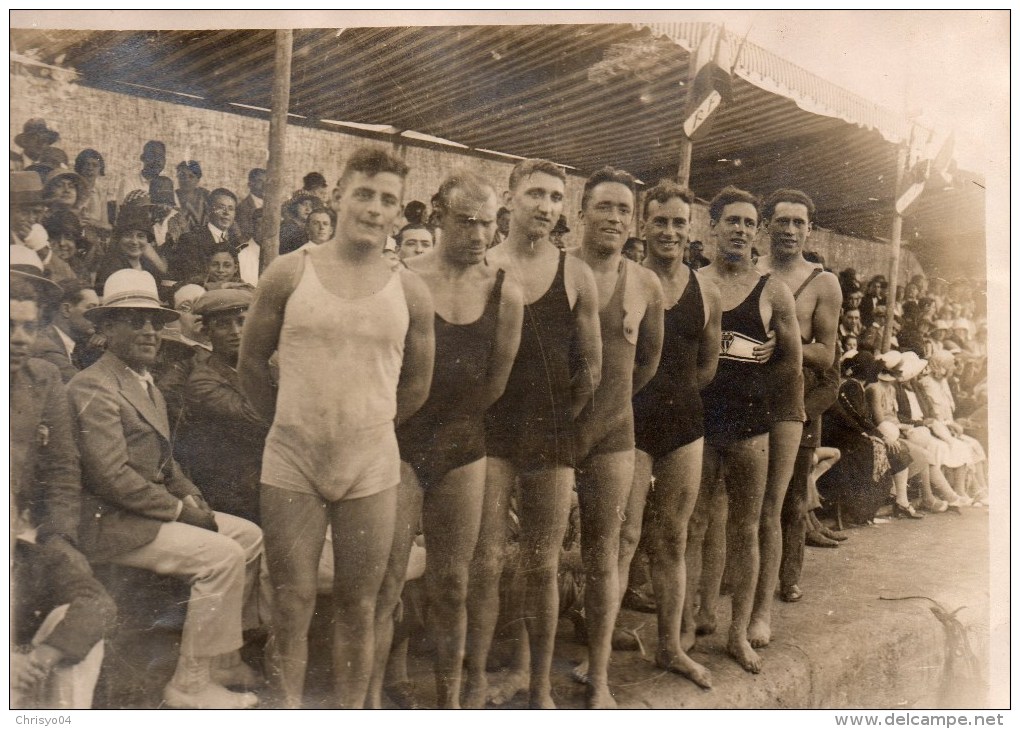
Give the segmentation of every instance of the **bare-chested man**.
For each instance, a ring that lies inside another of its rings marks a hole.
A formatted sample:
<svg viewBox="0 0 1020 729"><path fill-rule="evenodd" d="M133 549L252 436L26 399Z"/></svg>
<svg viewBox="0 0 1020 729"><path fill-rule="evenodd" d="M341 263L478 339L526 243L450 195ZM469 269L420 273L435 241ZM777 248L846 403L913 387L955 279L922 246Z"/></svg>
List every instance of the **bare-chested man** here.
<svg viewBox="0 0 1020 729"><path fill-rule="evenodd" d="M560 548L568 522L573 482L574 421L591 399L600 380L602 352L598 316L598 292L590 268L578 259L564 255L548 238L562 211L566 176L560 168L546 160L525 160L514 166L503 201L511 216L508 240L488 252L488 265L506 271L506 277L522 289L525 307L520 346L504 395L488 410L486 431L487 475L480 534L471 569L468 609L467 668L465 708L481 708L487 696L486 662L498 614L498 587L506 546L506 512L512 485L518 480L521 532L519 573L524 584L522 600L530 650L529 705L534 708L553 708L550 674L558 615L557 572ZM572 371L570 364L572 345L583 367Z"/></svg>
<svg viewBox="0 0 1020 729"><path fill-rule="evenodd" d="M800 339L792 295L785 285L755 271L750 252L759 223L759 202L752 194L727 186L710 202L710 224L716 244L715 261L698 273L719 287L722 311L720 359L716 376L703 392L705 419L705 445L701 489L691 524L687 555L689 604L700 575L702 547L709 507L720 485L726 489L728 509L726 532L733 564L733 609L726 650L746 670L755 674L761 670L761 660L748 641L748 631L759 568L759 525L768 464L768 436L772 421L769 408L769 386L773 377L794 377L801 367ZM754 350L767 340L769 330L775 330L777 347L768 367L782 370L770 373Z"/></svg>
<svg viewBox="0 0 1020 729"><path fill-rule="evenodd" d="M432 251L406 259L405 263L427 283L435 305L436 361L429 398L419 411L396 430L401 452L401 482L393 550L377 608L377 653L368 705L380 708L383 674L392 636L393 614L401 595L413 536L421 518L427 546L425 578L429 599L429 625L436 646L435 673L438 708L459 708L467 620L466 605L469 568L478 537L485 486L485 412L503 392L519 346L524 304L518 285L505 279L505 272L485 264L485 253L495 231L498 200L495 190L477 174L463 169L452 172L443 182L433 200L443 234Z"/></svg>
<svg viewBox="0 0 1020 729"><path fill-rule="evenodd" d="M420 276L405 269L395 274L381 254L387 235L400 211L407 166L382 149L362 148L350 155L338 184L340 195L336 234L330 241L278 258L262 276L244 329L238 366L240 383L253 405L271 425L263 458L260 501L266 552L275 598L271 643L268 650L274 686L284 707L300 707L307 661L308 630L315 607L317 569L328 525L332 528L334 560L333 672L338 706L361 709L365 702L373 660L375 605L392 547L400 469L395 427L416 412L426 400L433 370L434 344L432 297ZM271 383L268 359L278 349L280 380L278 397Z"/></svg>
<svg viewBox="0 0 1020 729"><path fill-rule="evenodd" d="M618 563L621 522L634 476L634 419L631 401L634 392L644 387L656 372L662 347L663 329L662 289L655 275L621 255L635 212L635 180L630 174L607 166L590 176L582 194L580 217L584 227L582 245L571 253L591 267L598 291L602 352L602 376L594 398L576 420L576 474L581 523L581 551L586 577L584 597L588 642L587 704L589 708L615 708L607 677L613 628L620 604Z"/></svg>
<svg viewBox="0 0 1020 729"><path fill-rule="evenodd" d="M770 254L759 259L757 268L783 282L793 292L803 351L803 377L796 380L784 378L774 380L773 415L774 423L770 433L769 484L762 513L761 568L749 636L752 646L763 647L771 640L771 607L777 581L781 582L780 595L784 601L795 602L802 597L798 584L803 560L808 482L814 449L820 445L821 414L835 399L838 385L833 364L842 296L838 280L835 275L804 259L803 250L811 231L815 208L811 198L801 191L788 189L774 192L763 205L763 216L770 241ZM795 386L803 389L803 406L796 405Z"/></svg>
<svg viewBox="0 0 1020 729"><path fill-rule="evenodd" d="M682 258L690 228L693 193L666 179L644 193L643 236L648 247L644 265L657 275L664 292L664 339L661 361L653 379L633 398L636 438L636 465L633 485L622 532L620 574L626 574L641 536L643 522L648 526L647 542L658 614L658 647L655 661L660 667L684 675L705 689L711 685L710 672L685 654L694 637L681 641L681 620L686 588L685 558L688 523L699 493L704 442L704 426L700 391L714 378L719 358L721 310L717 286L684 265ZM656 479L654 491L649 489L652 476ZM646 507L650 510L648 520L642 518Z"/></svg>

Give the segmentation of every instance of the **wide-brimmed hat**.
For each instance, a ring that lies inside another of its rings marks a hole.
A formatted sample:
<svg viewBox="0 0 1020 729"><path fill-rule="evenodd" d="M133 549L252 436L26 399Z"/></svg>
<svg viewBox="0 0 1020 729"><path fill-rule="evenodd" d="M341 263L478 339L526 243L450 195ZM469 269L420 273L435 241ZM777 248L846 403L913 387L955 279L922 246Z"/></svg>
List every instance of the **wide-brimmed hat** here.
<svg viewBox="0 0 1020 729"><path fill-rule="evenodd" d="M130 309L148 310L160 314L164 323L178 319L180 315L176 311L163 307L158 295L156 281L149 272L132 269L119 269L111 274L106 280L101 305L84 312L84 316L96 324L109 313L117 310Z"/></svg>
<svg viewBox="0 0 1020 729"><path fill-rule="evenodd" d="M10 205L24 205L41 204L43 200L43 185L40 175L33 171L10 172Z"/></svg>
<svg viewBox="0 0 1020 729"><path fill-rule="evenodd" d="M22 132L15 136L14 141L18 146L24 148L27 142L34 138L43 144L47 145L51 145L60 139L60 134L53 130L49 129L46 120L39 118L33 118L25 122Z"/></svg>
<svg viewBox="0 0 1020 729"><path fill-rule="evenodd" d="M58 181L65 179L70 179L76 187L78 202L82 199L86 192L86 184L83 178L75 172L64 170L56 167L47 174L43 194L44 200L48 200L52 198L52 190Z"/></svg>
<svg viewBox="0 0 1020 729"><path fill-rule="evenodd" d="M52 302L60 299L63 292L60 286L46 277L42 262L35 252L22 245L10 245L10 274L28 281L34 285L45 302Z"/></svg>
<svg viewBox="0 0 1020 729"><path fill-rule="evenodd" d="M895 381L900 376L900 368L903 362L903 354L897 350L890 350L882 354L878 355L874 358L882 364L883 370L879 373L878 378L885 381Z"/></svg>
<svg viewBox="0 0 1020 729"><path fill-rule="evenodd" d="M904 352L902 358L901 371L899 379L904 382L908 381L921 374L924 370L928 363L926 360L918 356L914 351L909 350Z"/></svg>

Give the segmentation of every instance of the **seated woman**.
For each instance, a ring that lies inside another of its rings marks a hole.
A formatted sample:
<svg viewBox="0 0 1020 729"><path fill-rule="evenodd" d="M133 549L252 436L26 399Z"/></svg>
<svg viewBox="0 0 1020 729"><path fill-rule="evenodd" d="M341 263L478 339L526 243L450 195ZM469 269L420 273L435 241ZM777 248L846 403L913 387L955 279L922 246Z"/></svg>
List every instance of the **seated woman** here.
<svg viewBox="0 0 1020 729"><path fill-rule="evenodd" d="M90 242L95 243L110 235L111 228L109 217L107 191L98 179L105 176L105 161L101 153L93 149L84 149L76 157L74 167L83 184L76 208L85 236Z"/></svg>
<svg viewBox="0 0 1020 729"><path fill-rule="evenodd" d="M86 258L89 245L83 234L83 227L78 218L74 213L68 210L57 210L43 219L42 224L47 233L50 246L55 255L66 263L80 283L87 286L92 286L92 273L87 265Z"/></svg>
<svg viewBox="0 0 1020 729"><path fill-rule="evenodd" d="M839 390L836 403L823 416L822 444L839 449L841 457L817 482L819 492L826 501L836 505L839 525L869 523L886 500L893 485L893 472L902 473L904 477L904 491L909 458L903 449L890 450L873 417L865 395L865 388L875 382L881 367L870 352L859 352L843 361L843 380Z"/></svg>
<svg viewBox="0 0 1020 729"><path fill-rule="evenodd" d="M934 436L950 445L967 466L968 482L966 489L974 499L974 505L986 505L988 496L987 461L986 453L978 440L964 433L964 427L956 421L952 396L944 385L946 374L954 363L953 355L945 351L936 353L918 378L914 388L927 425Z"/></svg>
<svg viewBox="0 0 1020 729"><path fill-rule="evenodd" d="M147 207L136 205L125 205L120 211L113 234L112 244L105 257L98 262L94 286L101 296L107 279L115 270L130 268L149 272L158 282L167 271L166 262L157 254L153 246L154 240L150 215Z"/></svg>

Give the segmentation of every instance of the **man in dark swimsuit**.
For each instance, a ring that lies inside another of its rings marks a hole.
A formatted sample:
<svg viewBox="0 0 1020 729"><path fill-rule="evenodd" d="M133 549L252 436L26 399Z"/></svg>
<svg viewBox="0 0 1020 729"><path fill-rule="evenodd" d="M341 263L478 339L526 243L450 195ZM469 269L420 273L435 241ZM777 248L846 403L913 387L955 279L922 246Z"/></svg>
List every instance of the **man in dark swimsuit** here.
<svg viewBox="0 0 1020 729"><path fill-rule="evenodd" d="M510 490L516 479L519 485L521 534L519 574L524 578L523 606L531 657L529 706L553 709L550 674L558 615L557 571L560 548L568 522L573 482L573 422L593 396L602 372L597 290L591 270L584 263L559 251L548 238L563 209L565 180L564 171L546 160L525 160L514 166L503 201L512 216L507 241L489 250L488 265L506 271L506 279L522 288L525 307L520 346L504 395L488 410L486 431L487 471L481 530L471 569L465 708L481 708L488 693L485 666L498 614L498 587L506 546L506 511ZM572 345L585 366L573 372L569 369Z"/></svg>
<svg viewBox="0 0 1020 729"><path fill-rule="evenodd" d="M765 489L768 460L768 435L772 422L769 409L769 384L773 378L794 378L801 368L801 345L792 296L787 286L757 273L751 259L751 246L759 225L759 202L752 194L727 186L710 203L710 226L716 241L716 260L698 273L718 286L723 313L720 359L716 376L703 393L705 412L705 447L701 489L691 524L687 555L689 604L693 598L690 587L698 583L707 512L721 482L726 489L728 509L726 533L733 559L733 607L727 650L746 671L759 673L762 661L749 644L747 633L758 575L759 557L759 522ZM768 366L778 371L768 372L754 350L766 340L770 329L776 331L776 352Z"/></svg>
<svg viewBox="0 0 1020 729"><path fill-rule="evenodd" d="M623 257L622 250L635 213L635 180L630 174L607 166L587 179L582 196L580 218L583 223L582 245L571 254L591 267L600 303L599 315L602 344L602 376L594 398L577 418L575 447L577 488L581 523L581 553L586 575L584 602L588 641L587 708L615 708L607 677L613 627L620 604L618 564L621 521L634 475L634 421L631 400L634 391L643 388L656 372L662 347L663 327L662 289L655 274Z"/></svg>
<svg viewBox="0 0 1020 729"><path fill-rule="evenodd" d="M686 586L685 561L688 522L698 494L701 476L704 426L700 392L715 376L720 346L720 308L718 288L683 265L682 257L690 227L693 193L665 179L645 193L643 236L648 244L645 266L657 275L664 293L664 338L661 361L652 380L633 397L637 457L633 483L621 535L620 574L626 575L641 536L644 510L649 509L647 544L652 571L659 630L656 665L681 674L705 688L712 682L708 670L685 655L694 637L681 641L681 618ZM653 474L656 488L649 489Z"/></svg>
<svg viewBox="0 0 1020 729"><path fill-rule="evenodd" d="M425 579L429 600L429 625L436 647L435 671L438 708L459 708L466 630L466 604L469 568L478 537L485 484L485 412L503 392L518 349L523 315L523 298L517 285L505 280L505 272L485 264L485 251L495 229L498 200L495 190L474 172L457 169L444 180L433 200L443 234L434 249L404 261L429 287L435 306L436 360L429 396L422 408L397 429L402 461L394 545L377 606L377 652L368 706L379 706L390 640L378 640L379 633L392 637L393 614L401 595L412 541L421 519L428 551Z"/></svg>
<svg viewBox="0 0 1020 729"><path fill-rule="evenodd" d="M803 348L803 375L796 379L808 385L802 396L803 406L791 408L797 392L785 392L779 380L774 398L775 422L770 432L769 486L762 516L762 527L768 529L762 536L762 563L749 637L753 647L764 647L770 640L771 607L777 581L781 581L781 599L790 602L798 601L802 594L798 585L803 559L808 482L814 449L820 445L821 415L835 400L839 381L834 368L835 346L842 295L837 277L805 259L803 253L810 233L815 207L809 196L799 190L778 190L764 204L763 215L770 238L770 255L759 258L758 269L783 282L793 293Z"/></svg>

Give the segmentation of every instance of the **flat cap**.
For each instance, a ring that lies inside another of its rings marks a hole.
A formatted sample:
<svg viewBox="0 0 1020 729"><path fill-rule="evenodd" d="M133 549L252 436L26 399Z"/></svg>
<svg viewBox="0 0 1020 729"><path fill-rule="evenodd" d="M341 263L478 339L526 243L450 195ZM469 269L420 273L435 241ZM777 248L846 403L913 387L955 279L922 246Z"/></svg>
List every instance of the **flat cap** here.
<svg viewBox="0 0 1020 729"><path fill-rule="evenodd" d="M208 291L199 298L194 306L193 313L200 316L206 316L234 310L241 310L249 308L253 301L253 295L249 290L240 288L225 288Z"/></svg>

